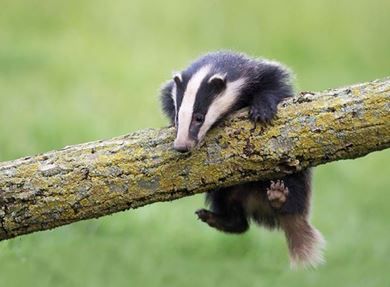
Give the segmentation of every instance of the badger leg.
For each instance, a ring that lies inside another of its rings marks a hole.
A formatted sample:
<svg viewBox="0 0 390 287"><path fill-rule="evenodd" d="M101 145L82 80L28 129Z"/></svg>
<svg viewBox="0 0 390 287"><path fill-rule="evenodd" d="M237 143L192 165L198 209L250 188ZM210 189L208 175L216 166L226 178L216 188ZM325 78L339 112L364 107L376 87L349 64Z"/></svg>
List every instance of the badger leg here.
<svg viewBox="0 0 390 287"><path fill-rule="evenodd" d="M220 190L212 191L207 194L207 200L211 205L211 210L201 209L196 212L198 218L209 225L209 226L221 231L229 233L243 233L248 230L249 226L244 210L240 202L233 199L235 192L229 188L225 188L224 190Z"/></svg>
<svg viewBox="0 0 390 287"><path fill-rule="evenodd" d="M205 209L201 209L196 211L198 218L209 225L209 226L221 231L229 233L243 233L247 230L249 226L247 221L245 217L238 213L222 214L217 214L211 211Z"/></svg>
<svg viewBox="0 0 390 287"><path fill-rule="evenodd" d="M289 73L283 68L279 66L264 64L265 66L259 67L258 74L258 86L252 89L250 105L250 113L249 115L252 120L256 122L270 123L277 111L277 106L283 99L294 95L292 86L289 82Z"/></svg>
<svg viewBox="0 0 390 287"><path fill-rule="evenodd" d="M309 223L310 195L311 191L310 186L310 181L311 177L310 170L306 170L301 172L284 177L281 181L271 182L270 186L267 192L269 202L276 212L278 217L279 223L285 234L287 240L292 266L316 266L323 262L322 252L325 242L320 232Z"/></svg>

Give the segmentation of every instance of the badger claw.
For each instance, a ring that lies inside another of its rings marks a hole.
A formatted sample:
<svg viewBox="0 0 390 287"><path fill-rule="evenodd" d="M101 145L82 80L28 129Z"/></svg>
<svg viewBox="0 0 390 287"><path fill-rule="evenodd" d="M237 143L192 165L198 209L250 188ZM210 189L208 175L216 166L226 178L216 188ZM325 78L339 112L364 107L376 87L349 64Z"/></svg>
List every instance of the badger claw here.
<svg viewBox="0 0 390 287"><path fill-rule="evenodd" d="M273 115L272 111L264 109L265 108L260 108L256 106L251 106L249 113L249 117L254 123L259 122L263 123L268 124L270 123L273 117Z"/></svg>

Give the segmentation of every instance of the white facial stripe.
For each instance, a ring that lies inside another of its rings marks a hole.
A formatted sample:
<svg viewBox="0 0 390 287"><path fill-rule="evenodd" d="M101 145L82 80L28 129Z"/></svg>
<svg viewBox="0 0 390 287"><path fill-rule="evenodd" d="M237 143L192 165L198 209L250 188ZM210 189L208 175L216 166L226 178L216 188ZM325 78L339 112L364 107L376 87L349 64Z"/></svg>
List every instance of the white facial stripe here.
<svg viewBox="0 0 390 287"><path fill-rule="evenodd" d="M203 67L192 76L187 85L187 87L184 93L182 103L179 110L178 117L178 129L176 141L181 142L188 141L189 135L189 130L192 118L193 110L196 98L196 95L203 80L207 75L211 68L210 64Z"/></svg>
<svg viewBox="0 0 390 287"><path fill-rule="evenodd" d="M171 95L174 105L175 111L175 126L177 126L177 89L175 83L172 88Z"/></svg>
<svg viewBox="0 0 390 287"><path fill-rule="evenodd" d="M227 83L227 86L224 92L219 95L211 104L206 115L205 120L199 132L198 137L199 141L203 139L207 132L211 127L219 118L223 114L228 111L228 109L232 107L236 101L242 87L245 83L246 79L242 78L233 82Z"/></svg>

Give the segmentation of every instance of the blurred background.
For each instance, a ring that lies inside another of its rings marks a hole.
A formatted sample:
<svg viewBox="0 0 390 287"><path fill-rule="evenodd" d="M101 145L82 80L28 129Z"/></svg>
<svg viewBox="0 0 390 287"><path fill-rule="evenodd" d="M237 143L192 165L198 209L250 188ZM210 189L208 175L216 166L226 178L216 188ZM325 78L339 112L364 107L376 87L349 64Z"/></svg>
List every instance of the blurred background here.
<svg viewBox="0 0 390 287"><path fill-rule="evenodd" d="M184 67L194 58L207 51L228 48L285 62L297 73L297 90L320 90L390 76L390 1L338 0L302 1L162 1L140 0L127 1L75 0L62 1L44 0L33 1L0 0L0 162L63 147L67 145L108 138L144 128L165 126L167 121L160 112L157 93L161 83L171 77L171 73ZM19 238L0 243L0 286L217 286L269 286L389 286L390 231L388 221L390 214L390 150L370 154L362 159L332 163L315 169L314 186L313 222L322 231L328 242L326 254L327 264L317 270L290 272L286 245L282 234L253 227L245 236L228 236L210 229L195 219L194 210L204 205L202 195L166 203L162 203Z"/></svg>

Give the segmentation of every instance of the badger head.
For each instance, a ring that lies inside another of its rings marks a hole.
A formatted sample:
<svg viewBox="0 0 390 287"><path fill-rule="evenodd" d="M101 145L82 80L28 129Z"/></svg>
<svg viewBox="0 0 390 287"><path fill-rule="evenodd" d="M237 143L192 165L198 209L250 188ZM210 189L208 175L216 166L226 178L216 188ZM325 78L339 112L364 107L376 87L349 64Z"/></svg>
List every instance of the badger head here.
<svg viewBox="0 0 390 287"><path fill-rule="evenodd" d="M208 65L200 68L194 72L186 71L175 74L169 86L170 92L166 93L170 96L169 102L173 105L170 108L165 105L164 109L169 115L169 109L172 121L175 123L176 131L176 138L174 142L174 149L180 152L189 152L201 143L209 129L219 120L235 109L238 99L239 92L245 81L243 78L238 79L229 82L227 73L221 73L213 70L212 66Z"/></svg>

